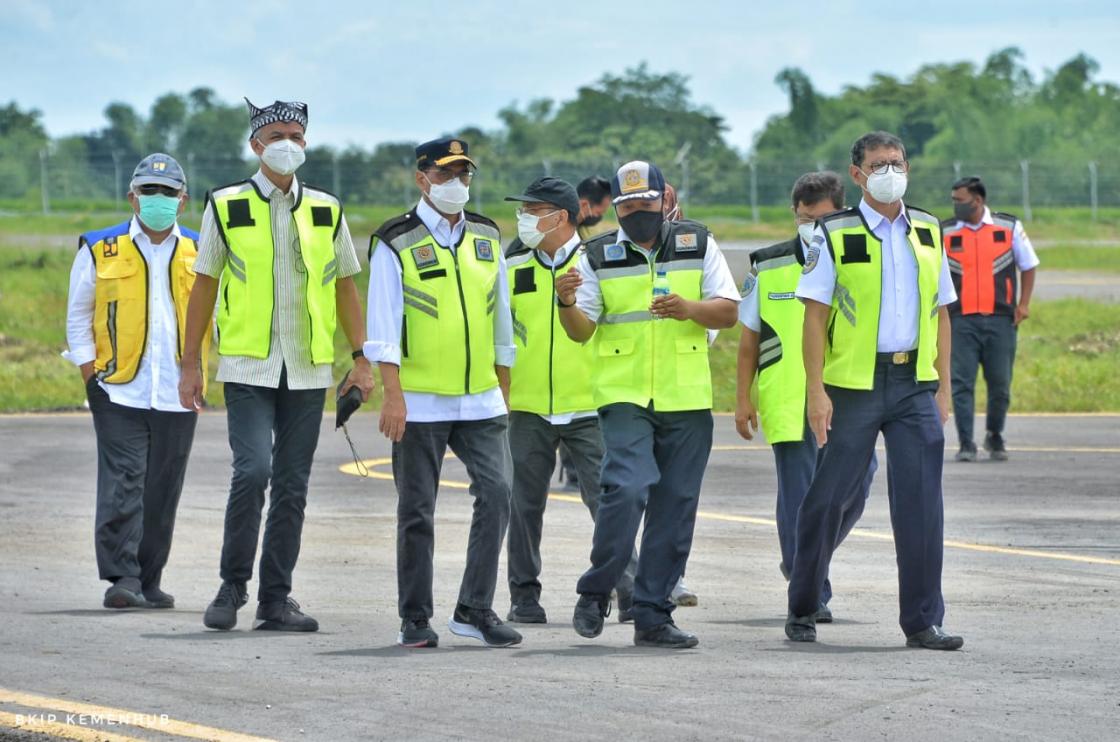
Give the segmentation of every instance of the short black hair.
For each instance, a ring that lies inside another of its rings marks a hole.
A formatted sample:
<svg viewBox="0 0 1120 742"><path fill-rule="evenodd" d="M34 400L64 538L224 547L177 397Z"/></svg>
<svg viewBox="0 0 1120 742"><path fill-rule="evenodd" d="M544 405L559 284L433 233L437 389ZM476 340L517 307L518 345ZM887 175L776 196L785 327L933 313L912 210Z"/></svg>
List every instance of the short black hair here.
<svg viewBox="0 0 1120 742"><path fill-rule="evenodd" d="M904 159L906 159L906 149L901 139L895 135L884 131L874 131L866 134L857 139L851 149L852 164L858 167L862 166L867 149L890 148L895 148L901 151Z"/></svg>
<svg viewBox="0 0 1120 742"><path fill-rule="evenodd" d="M577 187L577 194L579 198L585 199L591 203L598 203L611 195L611 185L610 181L600 176L591 176L582 180Z"/></svg>
<svg viewBox="0 0 1120 742"><path fill-rule="evenodd" d="M839 175L833 171L808 172L799 177L793 187L791 194L792 205L795 210L799 204L812 205L828 199L837 210L843 208L844 196L844 185Z"/></svg>
<svg viewBox="0 0 1120 742"><path fill-rule="evenodd" d="M952 190L963 188L967 190L970 194L977 195L986 201L986 188L981 179L977 176L969 176L960 179L953 184Z"/></svg>

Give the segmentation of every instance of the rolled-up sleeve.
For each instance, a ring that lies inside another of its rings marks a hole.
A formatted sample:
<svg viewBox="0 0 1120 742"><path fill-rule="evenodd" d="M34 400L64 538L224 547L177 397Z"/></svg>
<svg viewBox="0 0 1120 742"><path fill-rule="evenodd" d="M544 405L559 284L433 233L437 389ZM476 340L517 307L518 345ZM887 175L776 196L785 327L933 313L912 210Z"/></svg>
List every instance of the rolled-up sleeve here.
<svg viewBox="0 0 1120 742"><path fill-rule="evenodd" d="M496 292L494 327L495 364L506 367L511 367L515 364L516 352L516 347L513 340L513 330L507 267L504 254L499 252L498 261L498 274L495 286Z"/></svg>
<svg viewBox="0 0 1120 742"><path fill-rule="evenodd" d="M228 249L219 232L218 226L214 217L211 205L208 203L203 213L197 254L193 267L196 272L215 278L220 278L225 267L227 259Z"/></svg>
<svg viewBox="0 0 1120 742"><path fill-rule="evenodd" d="M720 298L727 299L738 303L742 297L723 254L719 248L714 238L709 235L703 261L702 282L702 299Z"/></svg>
<svg viewBox="0 0 1120 742"><path fill-rule="evenodd" d="M66 328L68 350L62 355L77 367L96 359L96 349L93 328L93 322L95 306L95 279L93 259L88 249L81 247L75 256L70 275Z"/></svg>
<svg viewBox="0 0 1120 742"><path fill-rule="evenodd" d="M822 304L831 305L836 282L835 265L826 243L823 231L818 225L815 229L806 254L806 260L796 291L796 296L803 300L811 300Z"/></svg>
<svg viewBox="0 0 1120 742"><path fill-rule="evenodd" d="M403 290L400 264L391 247L378 240L375 244L370 260L370 276L367 298L367 340L363 346L364 355L372 363L389 363L400 366L401 360L401 328L403 320Z"/></svg>

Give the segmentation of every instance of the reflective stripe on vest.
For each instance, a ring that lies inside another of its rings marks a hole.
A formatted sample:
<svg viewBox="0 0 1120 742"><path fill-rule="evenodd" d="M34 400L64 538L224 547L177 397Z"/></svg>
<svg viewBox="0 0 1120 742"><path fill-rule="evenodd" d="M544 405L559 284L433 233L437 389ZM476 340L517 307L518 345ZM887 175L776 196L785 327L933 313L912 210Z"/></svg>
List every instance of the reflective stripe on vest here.
<svg viewBox="0 0 1120 742"><path fill-rule="evenodd" d="M950 312L964 314L1002 314L1013 316L1018 294L1018 275L1012 247L1015 223L1014 218L993 214L993 224L982 224L978 230L964 226L944 234L944 243L952 279L958 295L958 301L950 306Z"/></svg>
<svg viewBox="0 0 1120 742"><path fill-rule="evenodd" d="M271 343L274 295L274 251L270 204L250 180L213 191L211 201L215 221L229 250L223 276L218 316L219 353L263 359L268 357ZM296 228L303 275L306 284L305 299L308 315L311 359L314 364L328 364L334 361L334 335L336 324L335 287L338 269L333 242L341 223L341 204L333 195L301 184L298 201L291 211Z"/></svg>
<svg viewBox="0 0 1120 742"><path fill-rule="evenodd" d="M596 409L590 382L594 359L593 343L577 343L568 337L560 321L555 299L555 275L564 273L574 265L580 250L575 250L560 264L553 267L543 265L535 250L517 251L516 242L507 260L517 362L510 370L510 408L514 410L546 415L591 411Z"/></svg>
<svg viewBox="0 0 1120 742"><path fill-rule="evenodd" d="M610 232L587 245L588 261L598 277L604 307L594 336L595 368L593 379L593 396L596 407L623 402L645 407L652 402L654 410L662 412L710 409L713 403L706 328L692 321L654 320L649 312L656 272L665 270L672 292L687 300L702 301L703 257L706 251L708 230L696 222L683 221L664 225L657 254L648 258L628 243L615 244L616 232Z"/></svg>
<svg viewBox="0 0 1120 742"><path fill-rule="evenodd" d="M123 384L134 380L147 347L150 310L149 281L149 267L143 255L133 242L129 233L130 221L109 229L85 234L80 238L80 245L90 251L95 270L95 300L93 324L96 354L94 366L98 379L108 384ZM176 239L168 265L169 288L176 317L177 358L181 358L185 339L186 313L190 292L196 279L193 265L197 252L197 234L181 227L181 237ZM209 327L202 342L202 364L205 369L210 337Z"/></svg>
<svg viewBox="0 0 1120 742"><path fill-rule="evenodd" d="M836 283L829 320L823 379L826 384L849 389L868 390L873 389L882 285L882 245L866 225L857 209L848 209L821 220L836 268ZM917 262L919 300L918 305L918 341L916 371L918 381L935 381L938 377L934 364L937 348L938 310L938 288L942 257L940 225L931 214L911 207L908 211L911 225L907 238Z"/></svg>
<svg viewBox="0 0 1120 742"><path fill-rule="evenodd" d="M805 306L795 296L802 268L794 254L790 253L759 262L755 267L758 272L755 290L759 292L759 306L761 325L759 342L758 381L758 409L760 422L768 444L803 441L805 428L806 384L802 351L802 332Z"/></svg>
<svg viewBox="0 0 1120 742"><path fill-rule="evenodd" d="M423 223L391 240L386 246L395 252L401 266L404 303L401 349L400 381L403 390L452 396L480 393L498 387L495 369L494 329L500 238L498 231L486 224L468 221L461 241L455 251L439 245Z"/></svg>

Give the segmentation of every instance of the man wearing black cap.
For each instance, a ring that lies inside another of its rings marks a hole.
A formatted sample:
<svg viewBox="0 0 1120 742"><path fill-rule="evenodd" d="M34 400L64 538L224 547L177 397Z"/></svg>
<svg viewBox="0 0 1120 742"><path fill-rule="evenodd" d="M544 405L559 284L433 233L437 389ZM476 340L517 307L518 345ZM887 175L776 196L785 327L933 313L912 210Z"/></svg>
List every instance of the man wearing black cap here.
<svg viewBox="0 0 1120 742"><path fill-rule="evenodd" d="M144 158L135 169L127 196L135 214L127 222L81 235L71 274L67 321L68 359L80 368L96 433L98 455L95 548L100 577L111 583L102 601L106 608L173 608L175 598L161 590L161 575L169 557L174 523L197 419L195 411L180 404L178 392L180 346L175 339L183 337L183 319L195 277L191 267L197 252L198 234L176 223L187 198L186 179L181 166L167 154L157 153Z"/></svg>
<svg viewBox="0 0 1120 742"><path fill-rule="evenodd" d="M573 625L579 635L597 637L610 610L609 594L625 569L644 513L645 519L634 591L635 644L671 648L694 647L699 639L675 627L671 591L683 573L691 545L700 488L712 441L712 384L708 356L707 329L730 329L736 321L739 293L725 261L707 228L694 221L665 222L662 210L665 185L661 172L651 163L636 161L621 166L611 186L620 229L589 242L577 265L555 281L561 322L568 336L577 342L595 341L592 387L605 445L600 497L589 570L579 579Z"/></svg>
<svg viewBox="0 0 1120 742"><path fill-rule="evenodd" d="M392 465L398 496L397 561L399 614L402 620L398 643L413 648L438 646L438 635L430 626L433 610L434 509L442 463L448 446L466 467L474 503L464 574L449 628L454 634L477 639L490 647L517 645L522 635L502 623L492 609L501 546L509 516L511 465L507 433L509 369L515 354L505 262L497 226L488 218L464 210L476 165L468 154L468 144L460 138L443 138L418 145L415 181L423 197L414 209L383 224L371 237L366 356L379 367L385 394L378 427L393 442Z"/></svg>
<svg viewBox="0 0 1120 742"><path fill-rule="evenodd" d="M541 539L542 523L558 444L565 443L577 470L582 498L594 518L598 506L599 474L602 458L602 438L589 383L593 346L572 341L561 327L556 305L555 278L574 265L581 244L575 228L581 207L574 187L562 180L548 175L533 182L522 194L505 199L523 203L517 213L518 235L506 252L518 362L511 370L509 440L514 463L508 550L509 583L511 598L510 622L547 623L545 609L540 605ZM621 614L630 612L636 554L617 585Z"/></svg>
<svg viewBox="0 0 1120 742"><path fill-rule="evenodd" d="M221 280L222 297L218 310L220 360L217 379L223 381L233 467L220 564L221 587L204 614L205 626L228 631L236 625L236 611L247 602L266 488L270 488L270 501L261 552L255 629L285 631L317 631L318 623L291 598L292 576L299 554L310 471L320 431L326 388L332 385L336 315L354 352L355 364L342 391L357 385L364 401L373 387L372 370L360 352L365 338L359 296L352 277L361 270L338 197L299 181L294 173L304 160L307 105L278 101L264 109L249 104L252 149L261 160L260 170L250 179L211 191L203 218L195 284L188 311L180 397L184 407L201 406L202 368L197 348L204 329L209 326Z"/></svg>

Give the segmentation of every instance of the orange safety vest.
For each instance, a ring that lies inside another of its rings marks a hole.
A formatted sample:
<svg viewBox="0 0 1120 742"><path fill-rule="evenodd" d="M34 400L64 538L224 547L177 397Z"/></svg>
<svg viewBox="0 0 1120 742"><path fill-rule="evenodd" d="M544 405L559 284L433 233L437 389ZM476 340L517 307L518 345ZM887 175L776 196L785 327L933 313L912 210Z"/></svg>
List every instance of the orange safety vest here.
<svg viewBox="0 0 1120 742"><path fill-rule="evenodd" d="M982 224L978 230L962 224L959 229L953 229L957 222L944 225L943 239L951 276L959 299L948 308L953 315L980 314L984 315L1001 314L1013 316L1018 299L1018 273L1012 248L1016 218L1008 214L992 213L994 224Z"/></svg>

